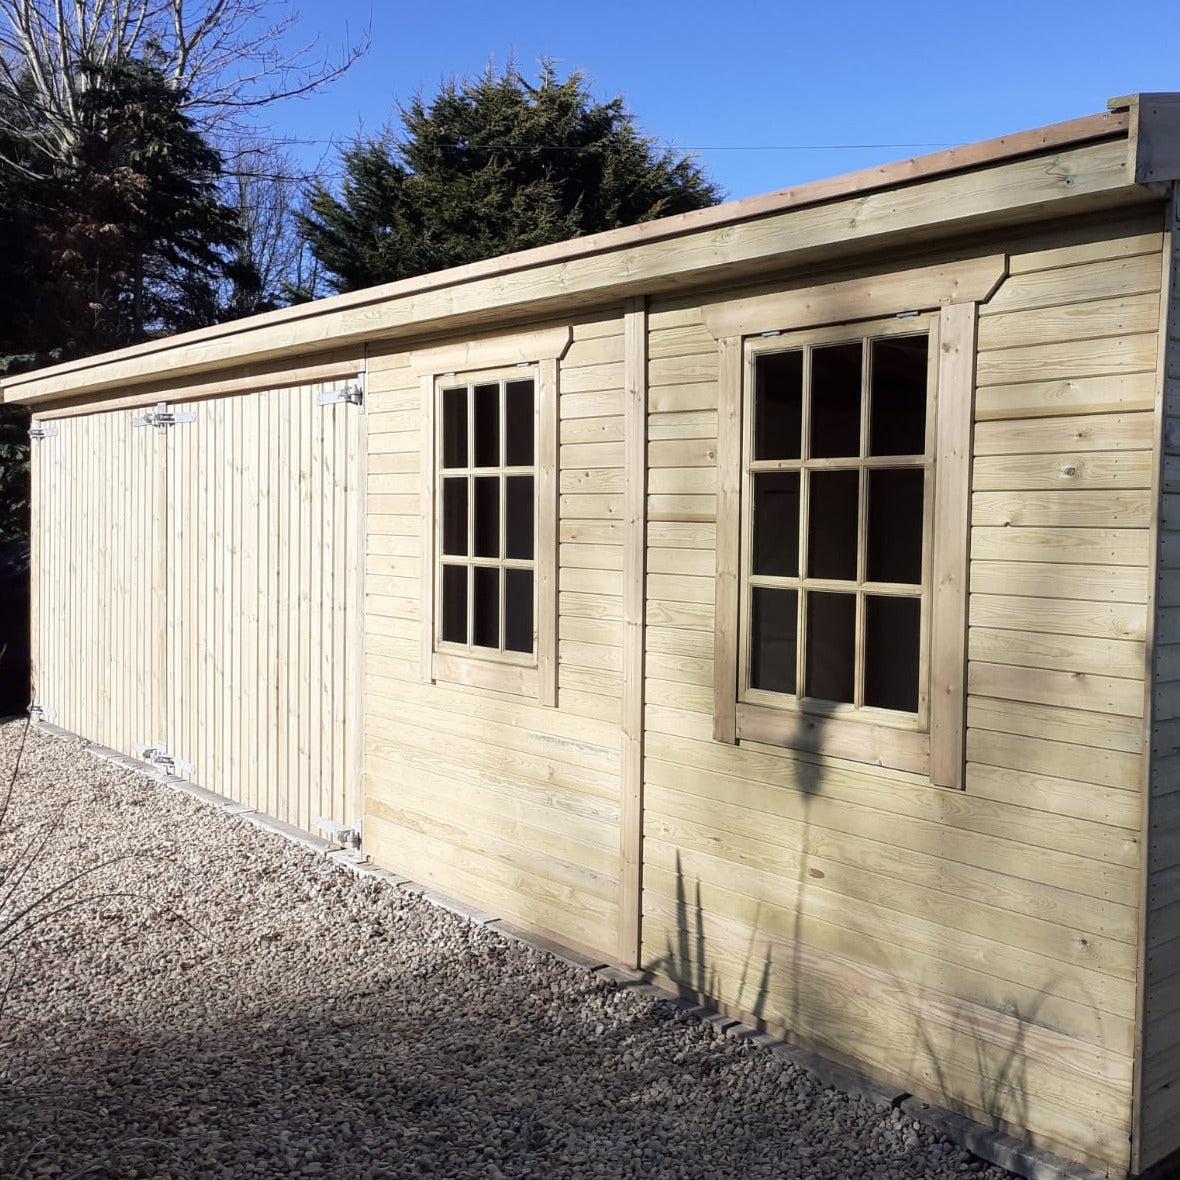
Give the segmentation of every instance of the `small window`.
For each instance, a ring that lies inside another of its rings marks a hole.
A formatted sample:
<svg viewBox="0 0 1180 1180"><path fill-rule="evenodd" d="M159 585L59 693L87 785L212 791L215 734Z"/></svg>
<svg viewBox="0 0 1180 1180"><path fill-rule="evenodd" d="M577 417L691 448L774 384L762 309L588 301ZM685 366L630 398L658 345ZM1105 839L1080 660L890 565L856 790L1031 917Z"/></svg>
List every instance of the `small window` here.
<svg viewBox="0 0 1180 1180"><path fill-rule="evenodd" d="M535 662L536 631L535 572L537 506L536 439L536 382L532 377L444 385L438 392L438 517L436 521L438 576L436 612L438 648L525 664Z"/></svg>
<svg viewBox="0 0 1180 1180"><path fill-rule="evenodd" d="M799 709L819 715L871 714L873 720L909 727L925 724L924 659L931 542L932 454L930 333L889 327L845 334L826 329L785 348L779 339L751 343L743 430L742 699L757 705Z"/></svg>

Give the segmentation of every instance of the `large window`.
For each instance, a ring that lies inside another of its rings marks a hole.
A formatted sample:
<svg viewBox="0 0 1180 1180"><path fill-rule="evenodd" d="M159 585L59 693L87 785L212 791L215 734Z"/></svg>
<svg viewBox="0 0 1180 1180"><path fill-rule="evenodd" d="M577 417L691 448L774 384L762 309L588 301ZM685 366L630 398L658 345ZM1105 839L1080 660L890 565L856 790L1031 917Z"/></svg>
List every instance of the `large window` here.
<svg viewBox="0 0 1180 1180"><path fill-rule="evenodd" d="M437 602L435 611L437 650L534 665L536 646L537 409L536 382L533 373L516 371L475 381L442 380L438 383L436 413L438 467L436 497Z"/></svg>
<svg viewBox="0 0 1180 1180"><path fill-rule="evenodd" d="M900 320L873 328L822 332L808 337L759 339L749 345L743 434L742 493L742 700L831 716L863 714L882 723L914 728L926 724L934 428L932 363L928 323Z"/></svg>

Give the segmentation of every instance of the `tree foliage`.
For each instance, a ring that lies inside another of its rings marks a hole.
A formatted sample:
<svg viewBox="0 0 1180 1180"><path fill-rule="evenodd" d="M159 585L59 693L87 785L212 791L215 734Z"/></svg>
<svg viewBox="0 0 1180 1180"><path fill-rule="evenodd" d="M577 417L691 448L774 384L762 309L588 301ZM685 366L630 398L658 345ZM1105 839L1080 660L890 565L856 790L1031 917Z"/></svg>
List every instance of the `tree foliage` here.
<svg viewBox="0 0 1180 1180"><path fill-rule="evenodd" d="M599 103L580 72L561 80L553 64L545 62L534 84L512 66L471 79L453 79L428 103L420 97L400 110L401 134L355 145L343 153L345 176L339 197L320 184L312 190L303 222L310 246L338 291L350 290L710 205L722 195L694 160L643 136L620 96Z"/></svg>
<svg viewBox="0 0 1180 1180"><path fill-rule="evenodd" d="M219 319L218 286L239 262L232 254L241 237L235 211L220 200L221 158L197 133L182 108L182 98L156 64L132 60L98 68L81 66L92 75L82 99L80 137L73 164L45 177L4 169L6 215L0 223L0 241L12 248L13 266L27 277L1 331L0 352L10 357L7 367L73 357L142 340L150 335L209 324Z"/></svg>

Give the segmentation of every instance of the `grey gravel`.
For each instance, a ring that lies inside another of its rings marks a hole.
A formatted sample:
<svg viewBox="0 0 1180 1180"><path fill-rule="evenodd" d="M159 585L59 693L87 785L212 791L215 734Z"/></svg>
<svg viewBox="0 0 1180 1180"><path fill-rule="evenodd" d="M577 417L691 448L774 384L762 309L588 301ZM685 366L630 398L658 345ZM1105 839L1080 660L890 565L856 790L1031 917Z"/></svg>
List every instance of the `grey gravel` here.
<svg viewBox="0 0 1180 1180"><path fill-rule="evenodd" d="M624 989L379 882L357 878L323 858L138 775L93 759L78 742L31 732L0 847L1 865L58 819L43 855L19 889L27 900L85 867L124 857L58 897L90 897L21 939L17 972L0 1026L0 1177L484 1177L825 1177L1002 1179L1008 1173L975 1159L899 1111L823 1087L812 1074L761 1047L726 1037L666 1000ZM0 764L10 768L23 723L0 725ZM0 962L1 987L11 960Z"/></svg>

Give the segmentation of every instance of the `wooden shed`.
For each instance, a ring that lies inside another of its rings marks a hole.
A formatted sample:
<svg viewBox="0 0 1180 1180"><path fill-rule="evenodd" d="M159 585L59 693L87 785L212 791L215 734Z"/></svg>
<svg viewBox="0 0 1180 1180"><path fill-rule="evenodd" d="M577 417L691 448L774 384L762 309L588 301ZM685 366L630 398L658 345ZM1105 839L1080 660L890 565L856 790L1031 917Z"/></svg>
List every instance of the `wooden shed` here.
<svg viewBox="0 0 1180 1180"><path fill-rule="evenodd" d="M373 861L605 962L627 965L935 1103L1113 1176L1142 1173L1180 1148L1180 564L1180 309L1177 268L1180 95L1115 100L1105 113L903 163L304 305L6 379L2 397L34 411L34 710L58 725L308 830L324 819L357 831Z"/></svg>

